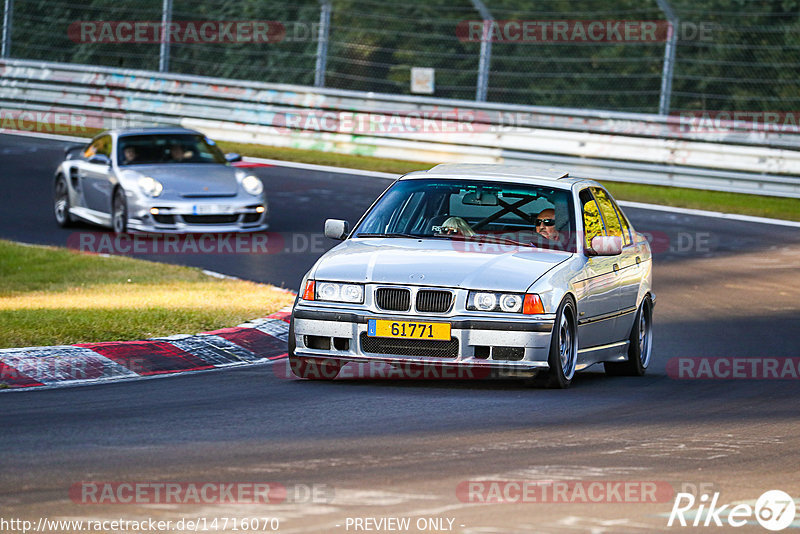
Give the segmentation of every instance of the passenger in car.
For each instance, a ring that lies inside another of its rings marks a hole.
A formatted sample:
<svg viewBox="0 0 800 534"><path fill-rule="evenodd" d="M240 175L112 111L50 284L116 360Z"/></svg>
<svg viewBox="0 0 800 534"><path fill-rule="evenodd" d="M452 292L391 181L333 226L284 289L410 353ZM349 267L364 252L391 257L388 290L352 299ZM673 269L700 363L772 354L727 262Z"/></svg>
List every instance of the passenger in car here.
<svg viewBox="0 0 800 534"><path fill-rule="evenodd" d="M169 151L170 156L173 161L178 162L182 162L187 159L191 156L191 152L187 152L182 145L176 143L171 145Z"/></svg>
<svg viewBox="0 0 800 534"><path fill-rule="evenodd" d="M475 232L466 221L462 217L451 216L443 222L441 226L443 233L452 233L459 234L466 237L471 237L475 235Z"/></svg>
<svg viewBox="0 0 800 534"><path fill-rule="evenodd" d="M123 150L123 165L132 164L137 158L137 154L136 150L134 146L128 145Z"/></svg>

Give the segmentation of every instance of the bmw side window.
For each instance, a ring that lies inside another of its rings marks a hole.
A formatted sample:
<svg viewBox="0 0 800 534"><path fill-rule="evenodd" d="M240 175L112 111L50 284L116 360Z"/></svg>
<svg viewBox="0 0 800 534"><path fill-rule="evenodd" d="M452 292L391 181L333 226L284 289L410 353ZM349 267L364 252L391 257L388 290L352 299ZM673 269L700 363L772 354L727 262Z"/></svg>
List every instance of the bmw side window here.
<svg viewBox="0 0 800 534"><path fill-rule="evenodd" d="M585 248L591 248L591 242L594 237L600 235L605 235L604 227L597 204L588 189L585 189L580 192L579 197L582 207L585 237Z"/></svg>
<svg viewBox="0 0 800 534"><path fill-rule="evenodd" d="M620 222L622 226L624 243L625 246L632 244L632 237L629 224L625 216L620 209L616 203L613 198L610 198L612 204L619 218Z"/></svg>
<svg viewBox="0 0 800 534"><path fill-rule="evenodd" d="M622 225L614 207L607 192L600 188L594 187L590 189L594 196L601 213L603 221L605 224L607 234L611 236L618 236L624 239ZM628 241L631 239L628 237Z"/></svg>

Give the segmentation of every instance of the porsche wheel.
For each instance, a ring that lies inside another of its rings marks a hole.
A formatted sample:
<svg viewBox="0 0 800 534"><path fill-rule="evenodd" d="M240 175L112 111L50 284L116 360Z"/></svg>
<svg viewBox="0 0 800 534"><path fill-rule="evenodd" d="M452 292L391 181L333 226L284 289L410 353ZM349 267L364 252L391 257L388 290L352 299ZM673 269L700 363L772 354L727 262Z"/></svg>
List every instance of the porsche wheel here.
<svg viewBox="0 0 800 534"><path fill-rule="evenodd" d="M59 175L55 183L54 198L54 214L58 225L63 228L68 227L72 224L70 212L69 192L67 183L64 177Z"/></svg>
<svg viewBox="0 0 800 534"><path fill-rule="evenodd" d="M112 227L115 233L124 233L127 231L128 215L127 201L125 197L125 193L120 186L115 191L112 204Z"/></svg>

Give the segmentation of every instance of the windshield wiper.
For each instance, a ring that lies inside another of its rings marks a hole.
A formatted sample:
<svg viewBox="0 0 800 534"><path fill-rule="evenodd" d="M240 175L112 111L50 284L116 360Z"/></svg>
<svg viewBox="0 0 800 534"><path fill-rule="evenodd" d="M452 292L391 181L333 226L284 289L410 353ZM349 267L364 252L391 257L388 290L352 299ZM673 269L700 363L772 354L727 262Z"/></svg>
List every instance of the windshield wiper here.
<svg viewBox="0 0 800 534"><path fill-rule="evenodd" d="M425 236L403 233L359 233L354 237L388 237L409 238L416 239L426 237L428 236Z"/></svg>
<svg viewBox="0 0 800 534"><path fill-rule="evenodd" d="M481 242L487 240L496 243L523 246L536 248L538 246L531 242L524 243L507 238L493 235L489 234L477 234L471 237L465 238L471 241L476 241Z"/></svg>

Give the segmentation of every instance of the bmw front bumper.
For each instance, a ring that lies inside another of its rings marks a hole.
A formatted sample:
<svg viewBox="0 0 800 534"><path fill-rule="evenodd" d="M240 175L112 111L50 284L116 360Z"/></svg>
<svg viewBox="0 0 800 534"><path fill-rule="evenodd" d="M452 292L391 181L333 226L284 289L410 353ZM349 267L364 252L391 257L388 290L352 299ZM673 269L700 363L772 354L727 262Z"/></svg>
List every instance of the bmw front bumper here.
<svg viewBox="0 0 800 534"><path fill-rule="evenodd" d="M532 376L548 367L548 358L554 321L554 315L520 316L503 318L464 314L448 316L415 314L403 315L362 310L349 310L312 305L301 300L293 311L296 356L345 362L381 362L396 366L411 365L446 367L465 367L489 370L493 376ZM452 340L434 343L414 340L369 336L368 325L371 319L425 323L450 323Z"/></svg>

